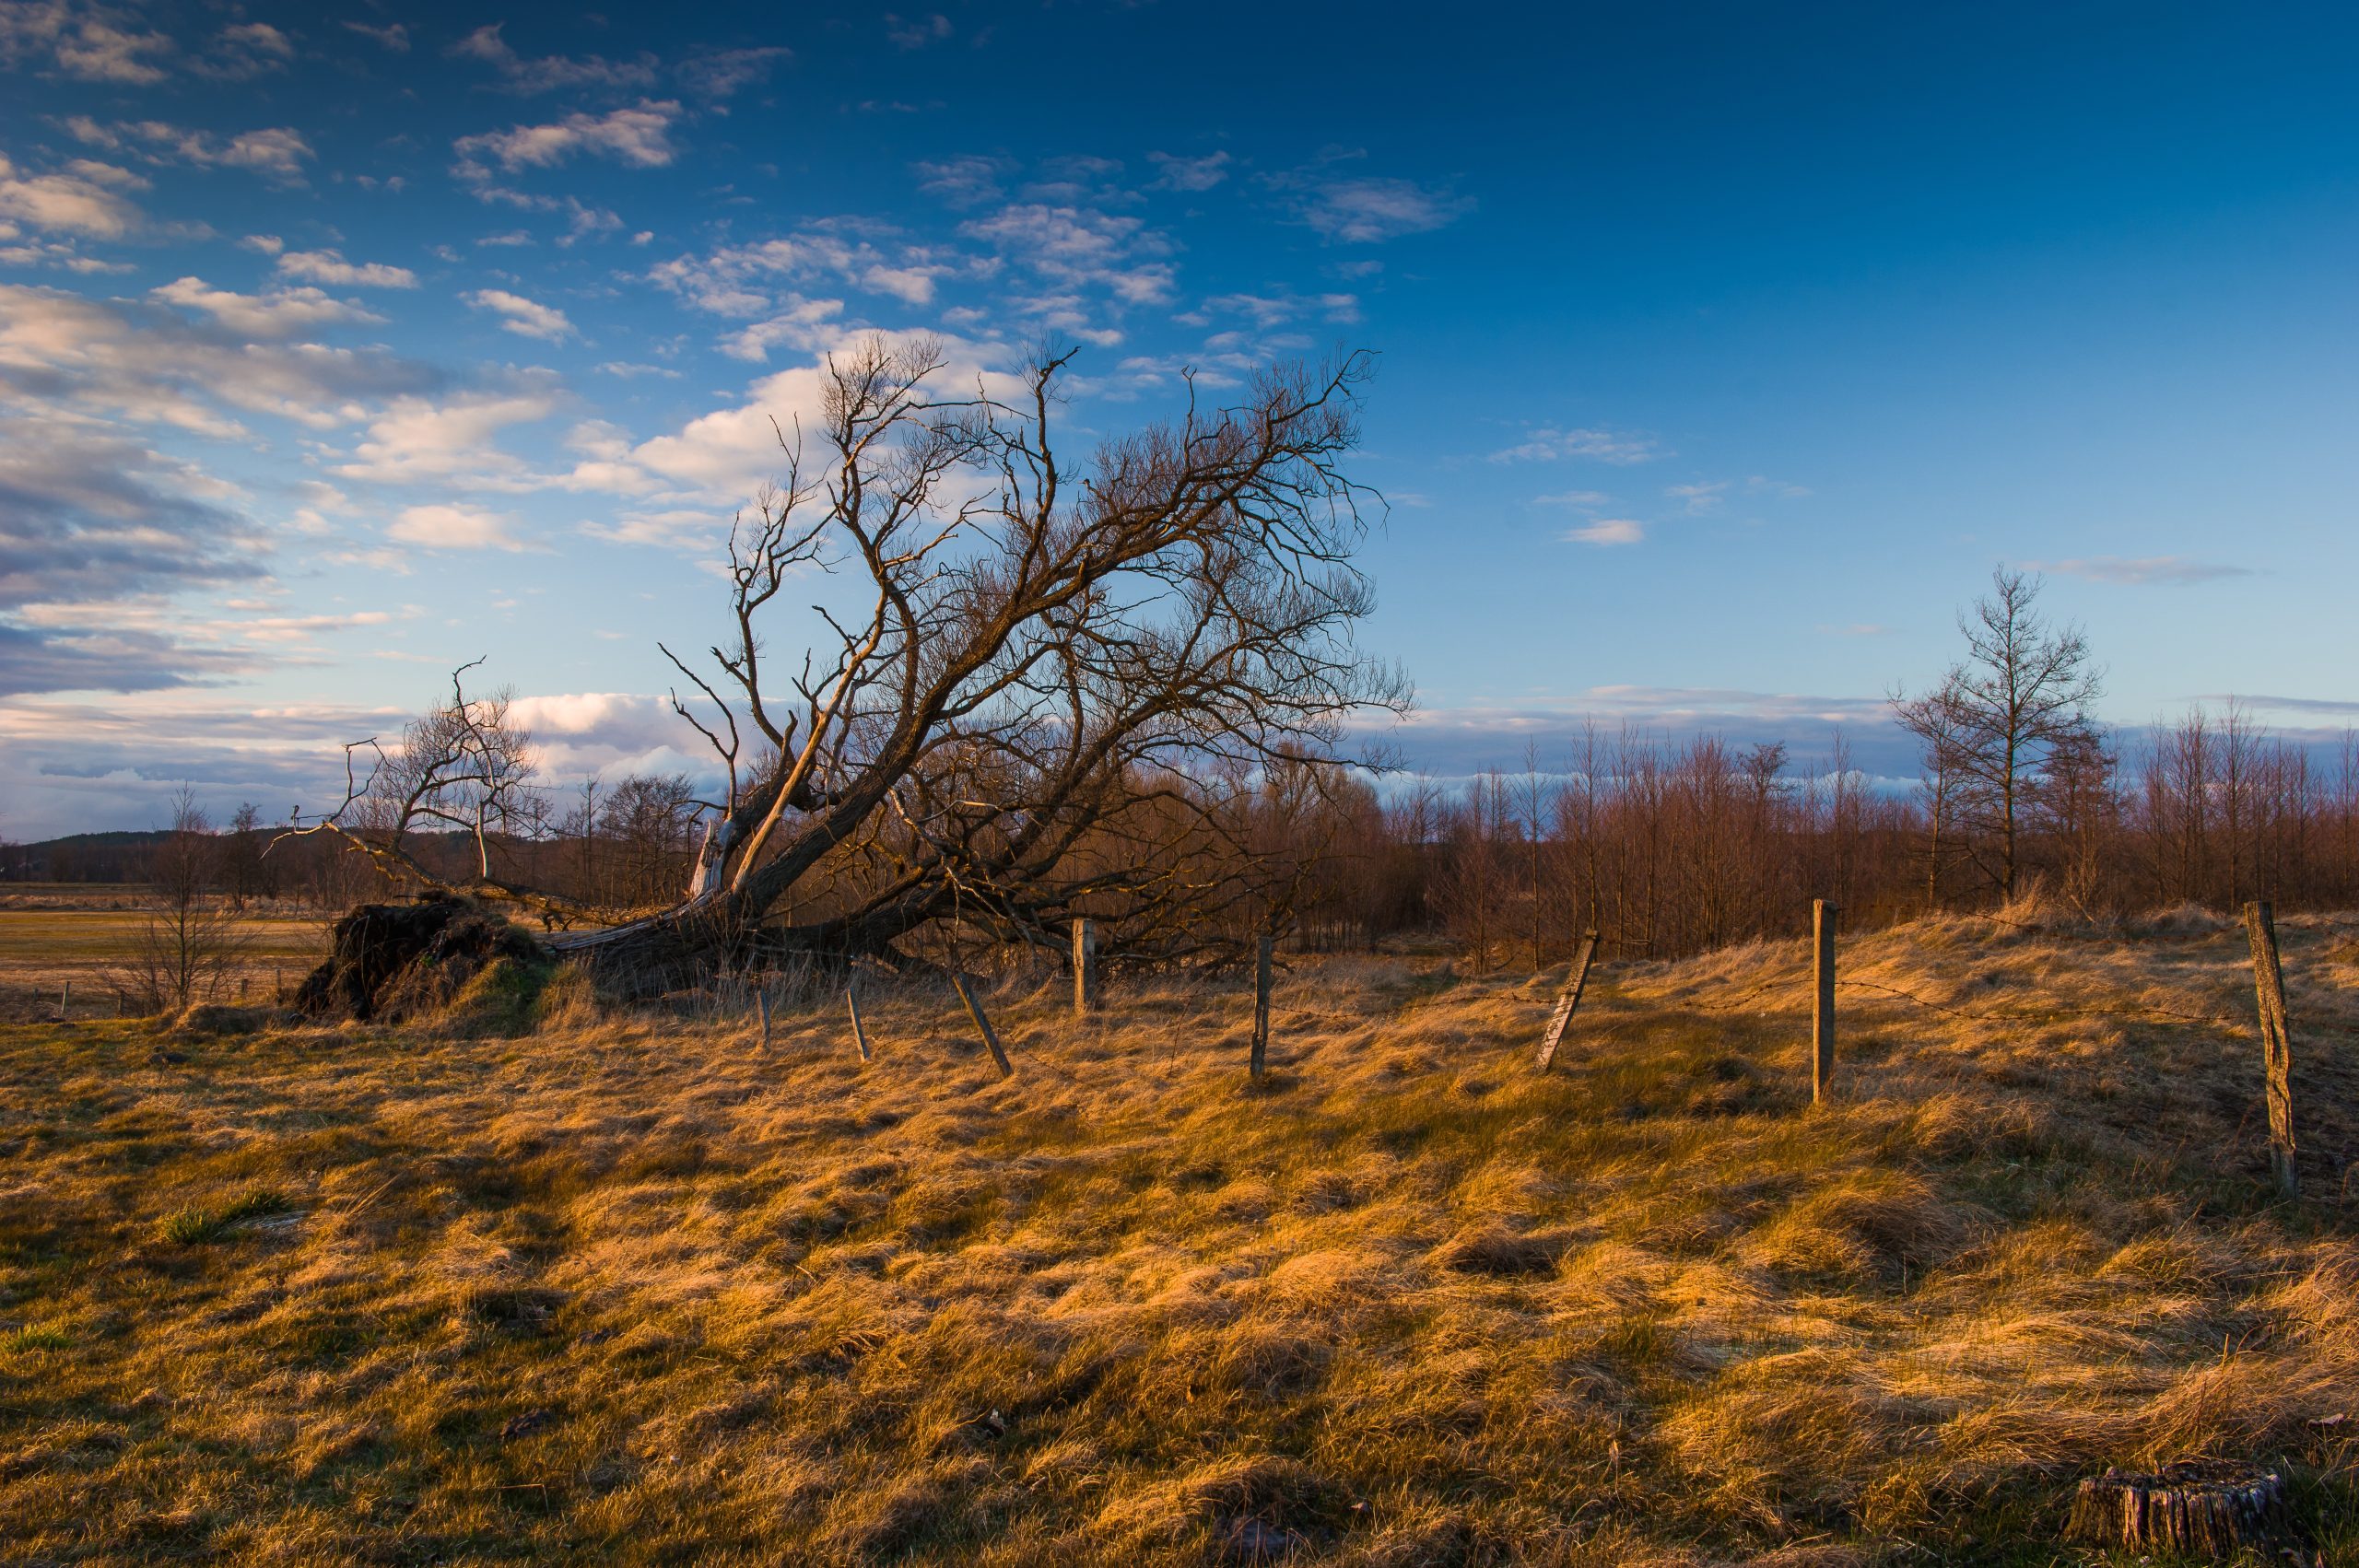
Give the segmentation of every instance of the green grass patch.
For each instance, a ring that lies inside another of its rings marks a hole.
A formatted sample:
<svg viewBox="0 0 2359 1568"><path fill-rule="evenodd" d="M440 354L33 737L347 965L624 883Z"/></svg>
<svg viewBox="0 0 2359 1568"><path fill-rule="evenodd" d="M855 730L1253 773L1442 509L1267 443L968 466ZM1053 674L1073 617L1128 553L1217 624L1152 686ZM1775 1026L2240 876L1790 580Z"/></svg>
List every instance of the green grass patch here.
<svg viewBox="0 0 2359 1568"><path fill-rule="evenodd" d="M158 1230L163 1240L180 1246L197 1246L219 1240L243 1222L287 1213L292 1210L292 1201L276 1189L253 1188L218 1207L183 1207L166 1216Z"/></svg>
<svg viewBox="0 0 2359 1568"><path fill-rule="evenodd" d="M69 1350L75 1341L71 1333L62 1326L52 1324L21 1326L0 1340L0 1348L11 1356Z"/></svg>

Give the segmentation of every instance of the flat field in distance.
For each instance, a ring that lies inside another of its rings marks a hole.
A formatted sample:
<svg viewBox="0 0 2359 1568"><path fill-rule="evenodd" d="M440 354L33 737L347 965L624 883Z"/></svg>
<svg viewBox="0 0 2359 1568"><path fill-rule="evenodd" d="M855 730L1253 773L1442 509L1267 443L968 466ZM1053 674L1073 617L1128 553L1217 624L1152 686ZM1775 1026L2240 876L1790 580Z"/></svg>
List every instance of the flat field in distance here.
<svg viewBox="0 0 2359 1568"><path fill-rule="evenodd" d="M0 1021L54 1015L62 986L66 987L69 1014L78 1020L114 1017L123 970L139 952L151 918L149 890L136 884L9 883L0 890ZM230 926L234 948L223 1000L269 1001L281 982L290 989L327 953L329 919L286 905L256 900Z"/></svg>
<svg viewBox="0 0 2359 1568"><path fill-rule="evenodd" d="M1269 1078L1245 1082L1250 996L1238 986L1109 979L1102 1015L1074 1022L1062 982L986 994L1017 1072L1001 1081L946 992L878 987L864 1003L876 1059L858 1061L837 994L781 1013L767 1052L748 1018L594 1012L563 978L536 995L472 991L441 1024L208 1032L111 1021L0 1026L0 1537L18 1561L1466 1563L1807 1565L2107 1562L2058 1539L2073 1482L2107 1467L2217 1457L2283 1466L2307 1562L2359 1562L2359 1247L2347 1161L2359 1150L2359 952L2326 919L2284 919L2306 1194L2279 1203L2265 1177L2260 1059L2242 931L2193 910L2118 930L1945 918L1848 942L1837 1103L1810 1106L1802 943L1602 968L1550 1076L1532 1058L1562 974L1463 977L1428 961L1307 960L1281 976Z"/></svg>

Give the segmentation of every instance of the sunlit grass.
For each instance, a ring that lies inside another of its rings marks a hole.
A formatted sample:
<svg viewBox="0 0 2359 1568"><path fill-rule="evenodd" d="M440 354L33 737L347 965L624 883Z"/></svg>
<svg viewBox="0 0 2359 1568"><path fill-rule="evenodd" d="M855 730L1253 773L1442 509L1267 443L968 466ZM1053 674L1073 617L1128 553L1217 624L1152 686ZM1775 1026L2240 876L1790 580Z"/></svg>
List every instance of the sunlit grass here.
<svg viewBox="0 0 2359 1568"><path fill-rule="evenodd" d="M186 1063L154 1067L145 1025L0 1030L0 1538L35 1560L1191 1562L1279 1552L1294 1562L1710 1564L2078 1561L2053 1539L2072 1480L2108 1465L2214 1455L2288 1464L2302 1520L2332 1562L2355 1555L2348 1408L2359 1381L2359 1258L2333 1160L2354 1146L2351 982L2320 929L2288 923L2312 1196L2293 1209L2270 1200L2257 1143L2258 1059L2235 933L2144 944L1952 920L1849 944L1846 971L1979 1018L1885 999L1852 1006L1837 1104L1809 1106L1801 954L1759 949L1604 972L1550 1076L1530 1059L1555 977L1437 976L1431 964L1348 960L1305 967L1281 991L1270 1079L1246 1083L1248 999L1226 988L1134 984L1077 1024L1052 982L987 998L1019 1071L1001 1082L946 991L876 989L865 1002L878 1059L863 1069L836 1005L779 1016L766 1054L750 1022L592 1014L489 981L441 1026L177 1034Z"/></svg>

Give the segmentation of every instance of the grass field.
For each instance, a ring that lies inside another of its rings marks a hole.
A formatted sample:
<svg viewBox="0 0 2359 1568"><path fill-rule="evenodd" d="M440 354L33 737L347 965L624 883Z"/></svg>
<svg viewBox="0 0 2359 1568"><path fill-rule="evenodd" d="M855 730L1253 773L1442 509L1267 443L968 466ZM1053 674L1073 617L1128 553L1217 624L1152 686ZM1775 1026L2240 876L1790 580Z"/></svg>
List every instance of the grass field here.
<svg viewBox="0 0 2359 1568"><path fill-rule="evenodd" d="M1249 1000L1227 989L1115 983L1099 1019L1073 1023L1055 985L988 998L1018 1071L1002 1082L945 994L880 991L865 1006L877 1059L855 1059L838 1000L784 1016L767 1054L745 1020L594 1013L575 987L478 986L443 1025L164 1032L117 1022L0 1027L0 1535L15 1561L1073 1562L2023 1564L2107 1561L2056 1539L2072 1481L2108 1466L2218 1456L2286 1466L2307 1562L2359 1563L2359 1250L2346 1161L2359 1149L2359 951L2329 921L2285 921L2307 1190L2298 1205L2271 1200L2242 934L2191 912L2126 935L1948 919L1850 942L1839 1103L1809 1106L1802 954L1764 948L1604 970L1550 1077L1530 1057L1561 976L1459 978L1431 964L1339 959L1283 977L1270 1078L1244 1082Z"/></svg>
<svg viewBox="0 0 2359 1568"><path fill-rule="evenodd" d="M12 884L0 898L0 1019L21 1021L55 1014L62 988L72 1017L78 1020L115 1017L123 968L138 950L150 919L145 888L115 884ZM315 914L255 905L252 918L234 920L229 930L236 951L226 982L224 1000L266 1000L281 982L291 988L325 953L329 920Z"/></svg>

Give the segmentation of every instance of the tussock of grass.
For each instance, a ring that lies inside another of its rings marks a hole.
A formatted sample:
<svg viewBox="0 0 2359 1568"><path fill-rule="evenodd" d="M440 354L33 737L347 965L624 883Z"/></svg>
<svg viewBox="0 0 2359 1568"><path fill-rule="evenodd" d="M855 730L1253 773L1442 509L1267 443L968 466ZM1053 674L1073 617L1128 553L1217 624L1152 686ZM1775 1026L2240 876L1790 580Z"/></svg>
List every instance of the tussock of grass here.
<svg viewBox="0 0 2359 1568"><path fill-rule="evenodd" d="M176 1245L193 1246L219 1240L246 1221L285 1214L293 1205L281 1192L253 1188L217 1207L182 1207L166 1215L158 1229L163 1240Z"/></svg>
<svg viewBox="0 0 2359 1568"><path fill-rule="evenodd" d="M1117 989L1103 1017L1074 1024L1051 984L987 998L1019 1071L1000 1082L947 992L875 989L863 1000L878 1059L863 1068L836 1003L779 1013L767 1054L752 1023L599 1015L575 976L485 969L429 1024L229 1033L188 1040L189 1065L148 1068L153 1037L129 1025L0 1031L0 1316L22 1318L0 1340L0 1533L29 1558L1024 1562L1708 1563L2058 1562L2059 1499L2088 1470L2214 1456L2283 1462L2328 1561L2359 1558L2351 1464L2359 1385L2359 1245L2339 1182L2359 1118L2344 1033L2359 1017L2324 924L2287 923L2309 1199L2288 1208L2267 1197L2241 936L2181 913L2126 934L2018 908L2006 920L1947 919L1846 944L1845 973L1889 989L1848 993L1838 1103L1808 1105L1804 955L1768 946L1602 971L1550 1077L1530 1068L1557 976L1462 978L1398 961L1304 965L1281 991L1271 1082L1246 1092L1246 996L1170 983Z"/></svg>
<svg viewBox="0 0 2359 1568"><path fill-rule="evenodd" d="M69 1349L74 1341L70 1332L58 1324L20 1325L0 1339L0 1351L13 1357Z"/></svg>

